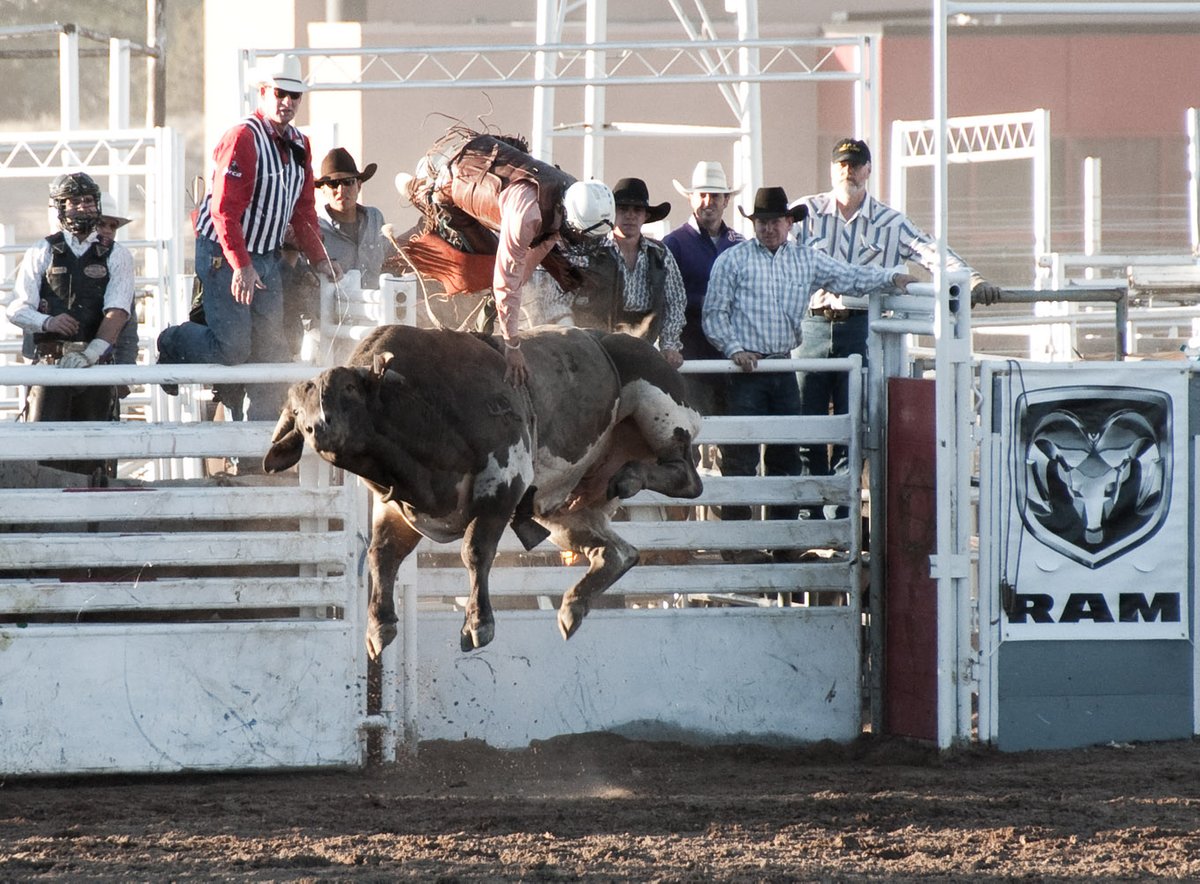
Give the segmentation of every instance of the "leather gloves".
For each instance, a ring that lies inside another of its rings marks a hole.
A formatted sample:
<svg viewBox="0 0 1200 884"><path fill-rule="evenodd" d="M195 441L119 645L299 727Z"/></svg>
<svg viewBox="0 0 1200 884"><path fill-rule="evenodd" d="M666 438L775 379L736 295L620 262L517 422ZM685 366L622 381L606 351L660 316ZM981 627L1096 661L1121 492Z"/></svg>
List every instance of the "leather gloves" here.
<svg viewBox="0 0 1200 884"><path fill-rule="evenodd" d="M97 338L91 341L83 351L74 351L64 354L57 365L61 368L84 368L93 366L111 350L111 345L103 339Z"/></svg>

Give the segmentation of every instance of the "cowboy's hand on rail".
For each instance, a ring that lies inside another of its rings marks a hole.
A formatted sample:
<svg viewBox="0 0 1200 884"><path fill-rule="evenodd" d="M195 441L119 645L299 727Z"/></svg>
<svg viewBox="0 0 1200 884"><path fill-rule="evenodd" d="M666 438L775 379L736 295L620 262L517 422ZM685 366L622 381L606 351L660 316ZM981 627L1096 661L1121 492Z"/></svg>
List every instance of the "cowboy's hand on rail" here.
<svg viewBox="0 0 1200 884"><path fill-rule="evenodd" d="M909 285L918 281L916 277L905 273L897 273L892 276L892 283L895 288L907 293Z"/></svg>
<svg viewBox="0 0 1200 884"><path fill-rule="evenodd" d="M730 357L732 362L742 368L743 371L750 372L756 369L759 357L759 354L755 352L742 350L735 353Z"/></svg>
<svg viewBox="0 0 1200 884"><path fill-rule="evenodd" d="M989 306L999 301L1002 294L1002 289L998 286L984 281L980 281L971 289L971 302L972 306L980 305Z"/></svg>

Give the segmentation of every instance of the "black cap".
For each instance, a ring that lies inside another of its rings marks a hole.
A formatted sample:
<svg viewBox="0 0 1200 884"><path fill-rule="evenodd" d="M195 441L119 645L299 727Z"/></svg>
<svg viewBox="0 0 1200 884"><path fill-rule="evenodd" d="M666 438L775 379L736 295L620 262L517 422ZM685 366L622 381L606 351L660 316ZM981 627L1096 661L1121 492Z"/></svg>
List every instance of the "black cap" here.
<svg viewBox="0 0 1200 884"><path fill-rule="evenodd" d="M852 165L861 165L871 162L870 150L864 141L851 138L843 138L837 142L832 152L831 161L837 163L848 163Z"/></svg>

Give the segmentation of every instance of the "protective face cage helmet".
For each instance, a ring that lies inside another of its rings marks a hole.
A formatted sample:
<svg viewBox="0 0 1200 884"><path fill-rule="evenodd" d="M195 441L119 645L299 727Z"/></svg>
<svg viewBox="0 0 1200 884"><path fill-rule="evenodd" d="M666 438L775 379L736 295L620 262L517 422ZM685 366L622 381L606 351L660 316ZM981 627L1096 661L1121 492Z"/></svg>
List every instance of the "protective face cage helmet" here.
<svg viewBox="0 0 1200 884"><path fill-rule="evenodd" d="M612 192L603 182L593 180L581 182L576 182L569 186L564 196L565 221L570 228L580 234L591 237L600 237L605 235L615 227L615 202Z"/></svg>
<svg viewBox="0 0 1200 884"><path fill-rule="evenodd" d="M96 227L102 212L100 188L90 176L82 172L60 174L50 185L50 206L56 209L58 219L63 228L79 237L86 236ZM66 202L68 199L77 200L90 195L95 199L95 211L82 211L77 208L68 215Z"/></svg>

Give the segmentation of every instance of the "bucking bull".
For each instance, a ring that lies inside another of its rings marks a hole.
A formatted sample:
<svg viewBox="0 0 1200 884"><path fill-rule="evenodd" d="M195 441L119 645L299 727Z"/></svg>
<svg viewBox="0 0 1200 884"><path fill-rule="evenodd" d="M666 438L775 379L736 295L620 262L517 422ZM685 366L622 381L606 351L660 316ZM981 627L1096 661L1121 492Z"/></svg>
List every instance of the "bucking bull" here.
<svg viewBox="0 0 1200 884"><path fill-rule="evenodd" d="M619 502L646 488L680 498L698 497L703 486L691 459L691 443L700 426L700 415L687 404L682 377L646 342L629 336L558 327L523 336L522 345L531 378L523 389L504 382L505 360L494 339L467 333L387 325L371 333L356 349L346 364L291 387L263 468L274 473L298 463L305 441L325 460L364 479L376 495L369 558L371 580L367 648L375 659L397 633L393 589L399 565L424 536L443 543L462 538L461 558L470 575L470 591L460 643L464 652L485 646L495 635L487 581L501 535L509 523L528 549L547 536L559 547L585 556L588 572L564 594L556 620L565 639L578 629L593 597L605 591L638 561L638 550L611 530L610 519Z"/></svg>

